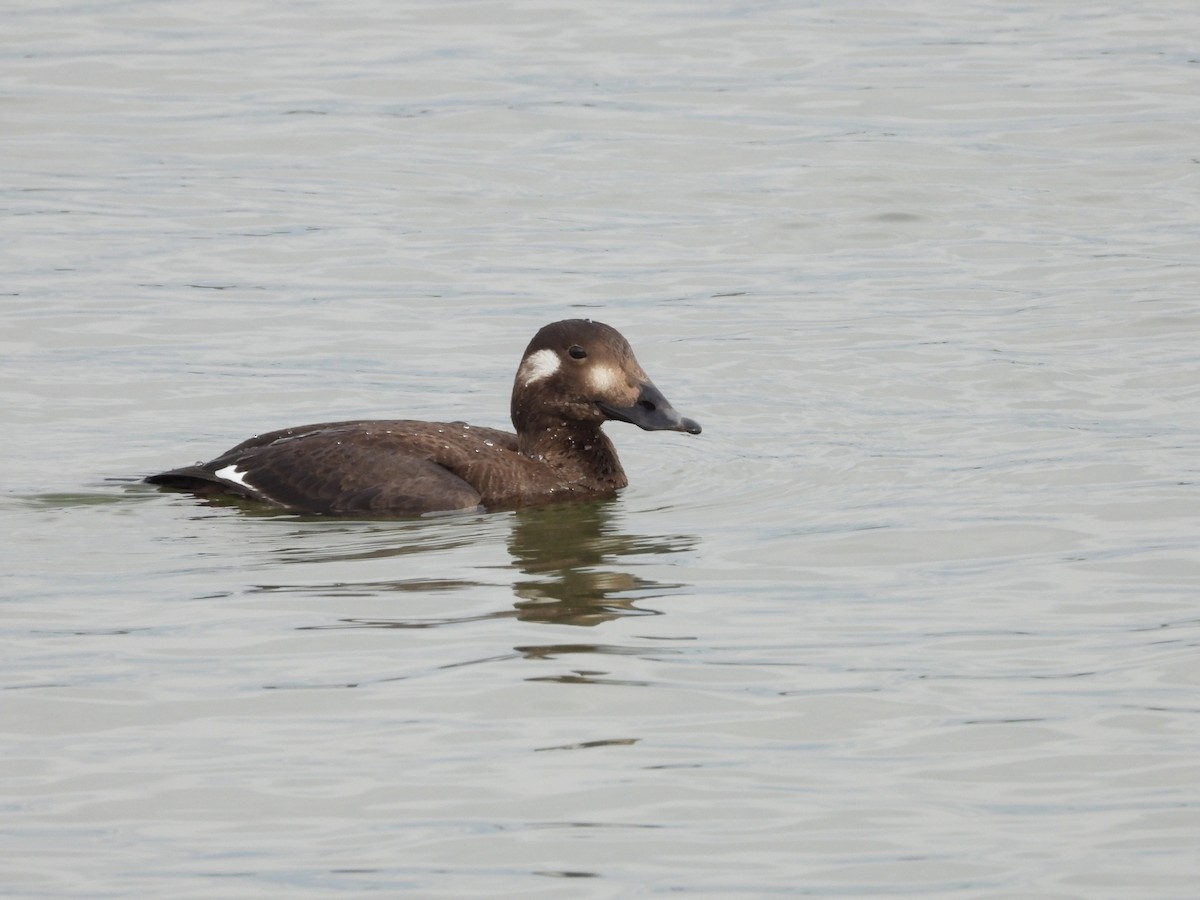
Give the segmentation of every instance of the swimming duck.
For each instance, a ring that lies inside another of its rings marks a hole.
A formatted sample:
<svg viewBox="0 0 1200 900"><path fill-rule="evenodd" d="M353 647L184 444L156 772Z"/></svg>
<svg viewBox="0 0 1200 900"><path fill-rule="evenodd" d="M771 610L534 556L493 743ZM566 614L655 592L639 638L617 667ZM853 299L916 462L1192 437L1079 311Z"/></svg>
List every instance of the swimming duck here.
<svg viewBox="0 0 1200 900"><path fill-rule="evenodd" d="M441 423L406 420L339 421L284 429L254 436L212 460L151 475L145 481L202 495L227 493L300 513L334 515L412 516L438 512L488 510L610 495L628 484L614 447L600 427L607 420L629 422L649 431L666 430L700 434L700 424L677 413L639 365L628 342L613 327L589 320L573 319L552 323L539 330L526 348L516 374L511 397L511 417L515 433L457 422Z"/></svg>

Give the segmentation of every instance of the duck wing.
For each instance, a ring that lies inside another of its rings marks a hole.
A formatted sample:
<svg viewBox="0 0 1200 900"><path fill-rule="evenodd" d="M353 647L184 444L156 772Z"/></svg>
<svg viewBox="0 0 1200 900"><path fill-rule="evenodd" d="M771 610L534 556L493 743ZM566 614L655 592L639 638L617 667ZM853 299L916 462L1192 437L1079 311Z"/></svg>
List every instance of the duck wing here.
<svg viewBox="0 0 1200 900"><path fill-rule="evenodd" d="M167 471L147 478L148 482L202 493L229 493L304 513L345 515L352 514L420 515L427 512L478 509L485 498L470 482L455 471L469 472L481 446L515 452L516 436L495 429L475 428L458 423L432 423L395 420L326 423L282 430L252 437L209 462Z"/></svg>

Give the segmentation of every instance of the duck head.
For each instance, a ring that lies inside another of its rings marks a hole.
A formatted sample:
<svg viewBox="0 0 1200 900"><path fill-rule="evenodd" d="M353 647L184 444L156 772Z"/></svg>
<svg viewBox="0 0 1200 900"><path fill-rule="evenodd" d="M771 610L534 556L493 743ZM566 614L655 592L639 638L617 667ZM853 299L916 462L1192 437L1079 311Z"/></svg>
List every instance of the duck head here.
<svg viewBox="0 0 1200 900"><path fill-rule="evenodd" d="M541 422L597 428L606 420L626 421L648 431L666 430L700 434L700 424L679 414L645 374L624 337L610 326L589 320L575 319L552 323L539 330L526 349L516 375L511 402L512 420L519 434L538 427Z"/></svg>

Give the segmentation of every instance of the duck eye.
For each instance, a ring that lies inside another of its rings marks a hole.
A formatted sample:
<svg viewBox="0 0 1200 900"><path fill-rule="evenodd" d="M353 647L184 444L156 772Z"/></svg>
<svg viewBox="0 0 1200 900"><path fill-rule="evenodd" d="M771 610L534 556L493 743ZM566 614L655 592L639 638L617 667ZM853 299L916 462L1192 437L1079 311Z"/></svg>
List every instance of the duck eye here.
<svg viewBox="0 0 1200 900"><path fill-rule="evenodd" d="M567 350L570 356L575 359L582 359L587 357L587 353L585 349L578 345L573 345Z"/></svg>

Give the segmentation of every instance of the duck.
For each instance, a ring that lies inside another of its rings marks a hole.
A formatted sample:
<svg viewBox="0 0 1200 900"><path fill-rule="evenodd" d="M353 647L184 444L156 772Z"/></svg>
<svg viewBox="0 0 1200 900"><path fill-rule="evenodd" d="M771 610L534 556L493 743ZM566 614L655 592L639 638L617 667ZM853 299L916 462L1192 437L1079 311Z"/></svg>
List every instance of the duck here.
<svg viewBox="0 0 1200 900"><path fill-rule="evenodd" d="M209 461L152 474L144 479L147 483L204 497L224 494L293 513L328 516L415 517L436 514L501 510L540 504L611 497L629 484L613 444L600 427L607 421L627 422L647 431L671 431L701 434L701 425L677 412L640 366L627 340L614 327L587 319L568 319L543 326L526 346L513 382L510 409L513 432L460 422L432 422L398 419L337 421L286 428L255 435Z"/></svg>

